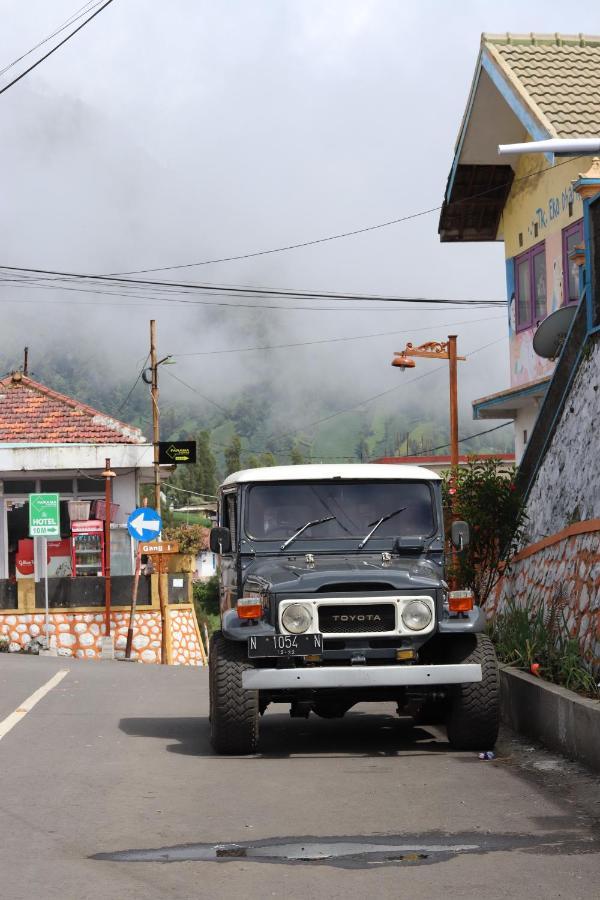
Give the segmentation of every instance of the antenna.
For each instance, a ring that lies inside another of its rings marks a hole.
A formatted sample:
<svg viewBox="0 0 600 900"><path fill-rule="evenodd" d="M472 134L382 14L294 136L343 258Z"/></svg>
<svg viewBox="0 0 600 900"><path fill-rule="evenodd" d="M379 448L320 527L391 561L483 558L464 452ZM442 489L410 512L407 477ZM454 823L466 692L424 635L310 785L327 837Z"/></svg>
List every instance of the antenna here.
<svg viewBox="0 0 600 900"><path fill-rule="evenodd" d="M28 374L28 361L29 349L27 345L24 349L24 356L23 373L26 377Z"/></svg>
<svg viewBox="0 0 600 900"><path fill-rule="evenodd" d="M576 305L562 307L552 313L543 320L535 332L533 339L533 350L539 356L547 359L554 360L559 356L576 311Z"/></svg>

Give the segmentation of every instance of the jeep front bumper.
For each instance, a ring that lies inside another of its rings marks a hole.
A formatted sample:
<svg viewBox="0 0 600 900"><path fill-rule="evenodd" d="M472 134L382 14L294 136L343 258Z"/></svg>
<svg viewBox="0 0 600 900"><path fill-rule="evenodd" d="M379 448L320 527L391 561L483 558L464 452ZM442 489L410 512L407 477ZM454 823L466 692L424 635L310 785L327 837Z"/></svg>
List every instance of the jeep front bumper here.
<svg viewBox="0 0 600 900"><path fill-rule="evenodd" d="M482 682L482 672L480 664L447 664L449 665L335 666L323 666L300 668L256 668L243 670L242 681L243 688L249 690L326 689L349 688L441 685Z"/></svg>

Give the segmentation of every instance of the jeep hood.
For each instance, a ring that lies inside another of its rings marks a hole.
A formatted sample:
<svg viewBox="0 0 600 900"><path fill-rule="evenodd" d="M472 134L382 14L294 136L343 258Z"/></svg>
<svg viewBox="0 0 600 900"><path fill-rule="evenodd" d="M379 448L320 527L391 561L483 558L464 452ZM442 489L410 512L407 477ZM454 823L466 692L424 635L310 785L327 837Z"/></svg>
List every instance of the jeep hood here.
<svg viewBox="0 0 600 900"><path fill-rule="evenodd" d="M254 559L243 567L243 581L256 579L262 583L264 588L274 593L298 594L322 592L327 594L329 586L338 593L347 583L349 592L361 591L361 585L371 592L393 590L437 589L442 587L442 564L424 557L393 557L389 563L382 563L381 554L365 555L355 558L347 556L315 556L314 563L307 563L304 556L279 558Z"/></svg>

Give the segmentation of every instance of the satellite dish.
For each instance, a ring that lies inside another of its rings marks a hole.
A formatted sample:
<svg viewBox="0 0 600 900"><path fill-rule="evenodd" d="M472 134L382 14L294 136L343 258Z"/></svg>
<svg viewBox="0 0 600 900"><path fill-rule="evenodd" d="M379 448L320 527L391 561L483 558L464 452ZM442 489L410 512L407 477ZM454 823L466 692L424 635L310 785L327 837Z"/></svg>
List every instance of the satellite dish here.
<svg viewBox="0 0 600 900"><path fill-rule="evenodd" d="M539 356L547 359L554 360L559 356L576 311L576 305L560 307L544 319L538 327L533 338L533 350Z"/></svg>

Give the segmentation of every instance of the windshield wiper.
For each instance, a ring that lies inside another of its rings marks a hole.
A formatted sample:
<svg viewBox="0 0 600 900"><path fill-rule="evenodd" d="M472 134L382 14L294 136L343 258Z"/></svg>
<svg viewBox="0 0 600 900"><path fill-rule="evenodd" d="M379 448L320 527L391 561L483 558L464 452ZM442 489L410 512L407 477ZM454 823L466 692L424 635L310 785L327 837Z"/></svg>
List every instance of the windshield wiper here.
<svg viewBox="0 0 600 900"><path fill-rule="evenodd" d="M358 545L358 549L363 549L367 542L382 523L404 511L408 508L405 506L383 516L375 522L369 523L369 527L373 526L371 529Z"/></svg>
<svg viewBox="0 0 600 900"><path fill-rule="evenodd" d="M330 516L315 520L311 520L305 524L281 545L280 550L283 551L299 536L306 530L311 527L336 519L336 515L330 515Z"/></svg>

